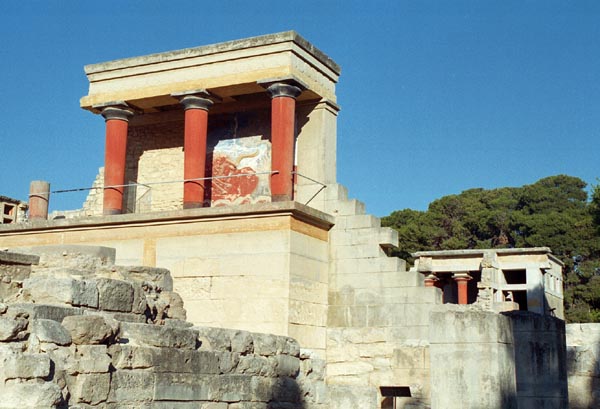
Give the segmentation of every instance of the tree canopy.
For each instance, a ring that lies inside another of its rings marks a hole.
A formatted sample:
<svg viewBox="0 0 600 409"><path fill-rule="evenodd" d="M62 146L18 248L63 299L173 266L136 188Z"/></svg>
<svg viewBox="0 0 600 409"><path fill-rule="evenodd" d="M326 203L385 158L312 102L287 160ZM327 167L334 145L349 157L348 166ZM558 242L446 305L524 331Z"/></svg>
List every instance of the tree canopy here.
<svg viewBox="0 0 600 409"><path fill-rule="evenodd" d="M585 182L574 176L558 175L544 178L530 185L487 190L479 188L467 190L459 194L446 196L431 202L426 212L407 209L395 211L382 219L382 225L395 228L399 234L398 256L412 262L411 252L427 250L524 247L549 247L565 264L564 276L566 317L569 322L600 322L600 186L594 186L589 200Z"/></svg>

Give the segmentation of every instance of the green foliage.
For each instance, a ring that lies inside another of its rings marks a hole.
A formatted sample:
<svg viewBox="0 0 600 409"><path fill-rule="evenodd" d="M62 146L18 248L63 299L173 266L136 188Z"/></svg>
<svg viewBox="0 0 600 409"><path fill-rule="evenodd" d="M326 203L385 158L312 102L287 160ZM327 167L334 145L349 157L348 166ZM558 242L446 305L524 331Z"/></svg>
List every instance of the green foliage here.
<svg viewBox="0 0 600 409"><path fill-rule="evenodd" d="M467 190L457 195L446 196L432 202L426 212L407 209L396 211L381 220L383 225L395 228L399 233L399 256L412 263L412 252L427 250L548 246L565 264L565 293L566 319L571 322L600 322L600 186L593 186L591 201L588 201L585 182L574 176L558 175L544 178L533 184L515 188L504 188L489 190L479 188Z"/></svg>

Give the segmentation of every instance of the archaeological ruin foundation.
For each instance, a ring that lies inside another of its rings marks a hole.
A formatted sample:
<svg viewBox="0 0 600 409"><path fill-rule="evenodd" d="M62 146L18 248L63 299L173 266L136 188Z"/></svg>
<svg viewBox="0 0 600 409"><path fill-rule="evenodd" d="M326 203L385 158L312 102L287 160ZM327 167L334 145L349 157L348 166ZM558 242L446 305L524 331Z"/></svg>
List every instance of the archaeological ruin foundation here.
<svg viewBox="0 0 600 409"><path fill-rule="evenodd" d="M416 253L413 268L392 254L398 240L397 232L384 226L336 180L337 82L341 68L328 56L293 31L85 66L90 89L80 102L92 121L106 121L104 162L81 209L48 213L48 185L32 185L28 219L0 226L0 284L0 357L3 361L0 407L59 408L343 409L564 408L591 408L600 401L598 359L600 355L600 332L593 326L566 327L562 318L562 265L547 248Z"/></svg>

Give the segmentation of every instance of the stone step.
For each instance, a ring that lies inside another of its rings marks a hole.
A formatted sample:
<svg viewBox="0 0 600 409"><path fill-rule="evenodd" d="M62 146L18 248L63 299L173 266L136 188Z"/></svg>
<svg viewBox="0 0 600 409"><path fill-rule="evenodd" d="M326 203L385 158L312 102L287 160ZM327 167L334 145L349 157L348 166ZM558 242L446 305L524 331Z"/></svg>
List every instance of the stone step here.
<svg viewBox="0 0 600 409"><path fill-rule="evenodd" d="M335 216L342 216L363 215L366 211L366 207L364 203L356 199L347 200L331 201L326 202L326 211L331 214Z"/></svg>
<svg viewBox="0 0 600 409"><path fill-rule="evenodd" d="M335 224L333 229L354 229L373 228L377 228L381 227L381 221L378 217L368 214L364 214L362 215L358 215L340 216L336 217Z"/></svg>

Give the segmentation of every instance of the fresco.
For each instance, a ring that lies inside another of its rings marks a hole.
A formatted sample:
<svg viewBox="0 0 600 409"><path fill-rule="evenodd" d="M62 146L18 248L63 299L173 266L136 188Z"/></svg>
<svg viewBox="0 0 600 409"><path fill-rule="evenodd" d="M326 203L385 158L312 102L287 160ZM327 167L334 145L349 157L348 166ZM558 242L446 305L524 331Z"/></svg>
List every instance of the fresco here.
<svg viewBox="0 0 600 409"><path fill-rule="evenodd" d="M235 205L267 202L271 202L270 181L270 174L256 174L271 171L271 145L269 141L263 140L260 135L240 138L220 140L214 148L212 155L212 164L211 173L213 178L211 182L210 192L211 206Z"/></svg>

